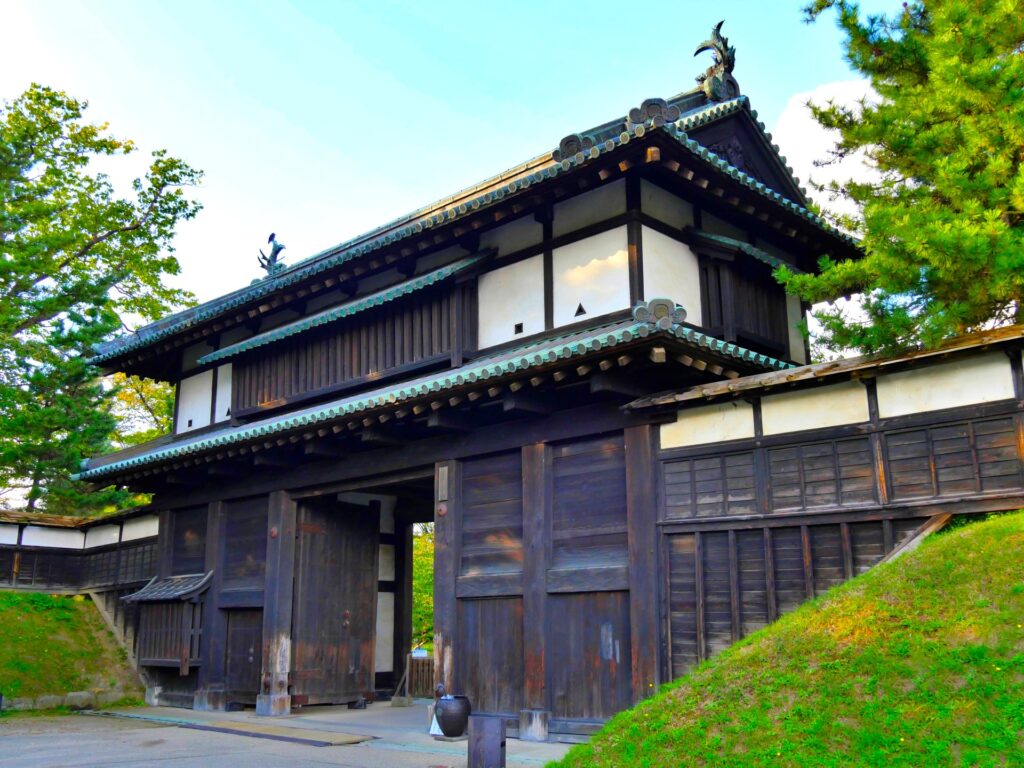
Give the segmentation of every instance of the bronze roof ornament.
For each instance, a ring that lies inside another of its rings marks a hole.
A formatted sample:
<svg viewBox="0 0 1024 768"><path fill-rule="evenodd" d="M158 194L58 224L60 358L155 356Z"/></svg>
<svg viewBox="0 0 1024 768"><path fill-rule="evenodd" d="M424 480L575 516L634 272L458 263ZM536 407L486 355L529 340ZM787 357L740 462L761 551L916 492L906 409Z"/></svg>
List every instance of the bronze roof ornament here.
<svg viewBox="0 0 1024 768"><path fill-rule="evenodd" d="M710 38L699 45L694 54L696 56L705 51L711 51L714 59L713 65L696 78L708 99L714 101L723 101L734 98L740 95L740 90L737 82L732 75L735 63L735 48L729 45L727 38L721 35L720 31L724 20L718 23L713 29Z"/></svg>
<svg viewBox="0 0 1024 768"><path fill-rule="evenodd" d="M261 267L267 272L267 277L272 276L279 272L284 268L283 259L279 257L280 252L285 249L285 246L276 240L276 233L271 233L267 241L271 246L271 251L268 257L262 250L260 250L258 260Z"/></svg>

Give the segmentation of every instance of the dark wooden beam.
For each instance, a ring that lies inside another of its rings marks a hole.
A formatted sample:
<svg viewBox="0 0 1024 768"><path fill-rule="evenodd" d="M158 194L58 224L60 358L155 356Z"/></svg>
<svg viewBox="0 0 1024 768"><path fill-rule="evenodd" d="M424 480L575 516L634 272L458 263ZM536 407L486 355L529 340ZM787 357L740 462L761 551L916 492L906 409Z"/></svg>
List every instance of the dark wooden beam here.
<svg viewBox="0 0 1024 768"><path fill-rule="evenodd" d="M372 445L385 446L394 446L403 445L409 442L408 438L399 435L393 430L388 430L378 427L369 427L362 430L360 437L361 442Z"/></svg>
<svg viewBox="0 0 1024 768"><path fill-rule="evenodd" d="M285 468L294 466L295 462L292 457L280 453L263 450L253 455L253 462L254 466L259 466L277 468Z"/></svg>
<svg viewBox="0 0 1024 768"><path fill-rule="evenodd" d="M456 691L455 655L459 650L457 646L458 626L456 588L459 565L459 534L461 527L461 463L457 461L448 461L435 464L434 565L434 662L435 681L444 684L447 692Z"/></svg>
<svg viewBox="0 0 1024 768"><path fill-rule="evenodd" d="M534 392L521 390L517 392L506 391L502 398L502 408L505 413L514 414L530 414L545 415L553 413L555 409L555 405L551 399Z"/></svg>
<svg viewBox="0 0 1024 768"><path fill-rule="evenodd" d="M322 458L342 458L347 455L347 452L337 440L327 439L318 439L307 442L303 447L303 454L307 456Z"/></svg>
<svg viewBox="0 0 1024 768"><path fill-rule="evenodd" d="M614 371L610 370L597 373L590 377L589 386L591 394L609 393L631 397L638 397L647 393L647 389L633 378Z"/></svg>
<svg viewBox="0 0 1024 768"><path fill-rule="evenodd" d="M629 561L630 641L633 700L638 701L654 693L661 681L659 657L663 650L659 648L658 534L657 529L655 446L656 431L649 425L627 428L624 432L626 487L627 538Z"/></svg>
<svg viewBox="0 0 1024 768"><path fill-rule="evenodd" d="M439 429L460 432L467 432L472 430L476 425L473 419L468 416L464 413L447 409L432 411L427 418L427 426L433 429Z"/></svg>
<svg viewBox="0 0 1024 768"><path fill-rule="evenodd" d="M265 589L266 600L263 615L263 665L260 691L257 697L257 714L272 715L289 715L291 703L288 691L290 660L293 591L297 532L297 505L284 490L270 493L269 502Z"/></svg>

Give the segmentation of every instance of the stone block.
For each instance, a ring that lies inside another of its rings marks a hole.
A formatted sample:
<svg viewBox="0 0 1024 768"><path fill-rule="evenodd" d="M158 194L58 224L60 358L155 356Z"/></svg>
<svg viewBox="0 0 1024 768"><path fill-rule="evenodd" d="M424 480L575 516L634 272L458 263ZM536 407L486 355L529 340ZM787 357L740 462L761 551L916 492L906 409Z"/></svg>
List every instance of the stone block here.
<svg viewBox="0 0 1024 768"><path fill-rule="evenodd" d="M47 709L52 709L64 706L64 696L48 695L36 697L35 701L36 705L36 709L44 710Z"/></svg>
<svg viewBox="0 0 1024 768"><path fill-rule="evenodd" d="M546 710L526 709L520 711L519 739L525 741L544 742L548 740L548 732L550 712Z"/></svg>
<svg viewBox="0 0 1024 768"><path fill-rule="evenodd" d="M126 692L118 690L103 690L96 693L96 702L97 706L109 706L127 697Z"/></svg>
<svg viewBox="0 0 1024 768"><path fill-rule="evenodd" d="M4 702L4 709L15 711L26 711L36 709L36 704L35 699L31 697L18 697L9 699L5 697Z"/></svg>
<svg viewBox="0 0 1024 768"><path fill-rule="evenodd" d="M90 709L95 707L96 699L95 695L90 691L79 691L69 693L65 696L64 705L71 709L78 710Z"/></svg>

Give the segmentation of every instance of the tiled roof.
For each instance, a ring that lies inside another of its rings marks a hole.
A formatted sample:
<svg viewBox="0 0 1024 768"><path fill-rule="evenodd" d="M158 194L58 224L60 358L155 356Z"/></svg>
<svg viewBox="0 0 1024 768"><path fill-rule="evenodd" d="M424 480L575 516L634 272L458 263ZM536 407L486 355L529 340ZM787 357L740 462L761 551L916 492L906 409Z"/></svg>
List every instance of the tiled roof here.
<svg viewBox="0 0 1024 768"><path fill-rule="evenodd" d="M187 329L241 306L429 229L452 222L532 186L573 170L651 131L662 130L677 140L689 152L714 166L753 191L833 236L851 243L855 241L809 210L741 171L688 137L686 132L745 108L748 100L742 96L730 101L703 105L684 113L676 122L657 127L647 123L632 125L618 120L585 133L589 137L598 138L592 146L569 157L555 159L557 152L542 155L478 185L466 193L459 193L285 268L281 271L225 296L175 314L126 335L97 346L92 362L99 364Z"/></svg>
<svg viewBox="0 0 1024 768"><path fill-rule="evenodd" d="M500 378L563 360L578 357L654 335L668 336L724 357L772 370L786 369L790 364L707 335L679 323L650 317L646 303L634 309L634 318L550 338L473 361L458 368L426 376L240 426L231 426L193 438L186 438L128 458L92 467L86 460L76 479L91 480L167 460L267 437L296 429L347 418L375 409L437 394L464 385Z"/></svg>
<svg viewBox="0 0 1024 768"><path fill-rule="evenodd" d="M147 602L181 600L189 597L200 592L207 587L213 575L213 571L206 573L174 576L163 578L155 577L140 590L121 599L126 602Z"/></svg>
<svg viewBox="0 0 1024 768"><path fill-rule="evenodd" d="M371 308L385 304L440 282L479 262L485 255L481 254L459 260L438 269L341 305L335 306L228 346L199 358L198 363L205 364L228 359L248 351L357 314Z"/></svg>

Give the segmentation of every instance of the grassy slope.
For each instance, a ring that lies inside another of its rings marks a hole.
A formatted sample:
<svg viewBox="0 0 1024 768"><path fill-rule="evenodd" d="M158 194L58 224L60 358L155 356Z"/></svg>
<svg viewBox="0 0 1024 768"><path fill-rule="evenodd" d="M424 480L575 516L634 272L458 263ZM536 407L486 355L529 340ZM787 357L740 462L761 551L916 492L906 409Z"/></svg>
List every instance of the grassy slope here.
<svg viewBox="0 0 1024 768"><path fill-rule="evenodd" d="M61 694L77 690L104 689L137 689L139 684L127 664L124 652L116 643L111 633L88 598L0 591L0 692L6 697L31 697L47 694Z"/></svg>
<svg viewBox="0 0 1024 768"><path fill-rule="evenodd" d="M589 744L574 748L558 766L800 766L1024 766L1024 512L969 525L930 538L915 552L837 588L736 645L635 708L616 716Z"/></svg>

